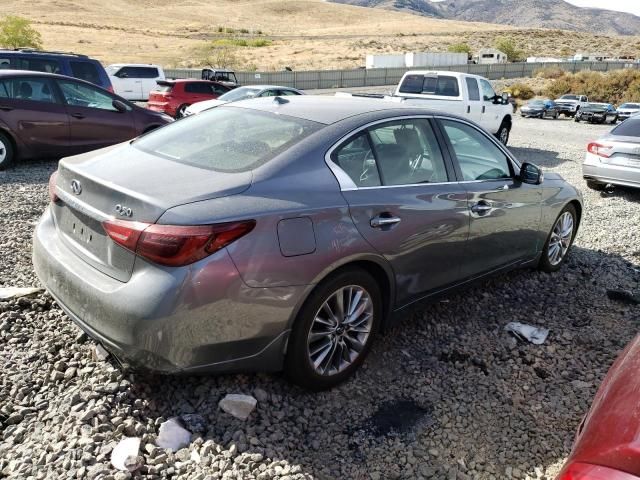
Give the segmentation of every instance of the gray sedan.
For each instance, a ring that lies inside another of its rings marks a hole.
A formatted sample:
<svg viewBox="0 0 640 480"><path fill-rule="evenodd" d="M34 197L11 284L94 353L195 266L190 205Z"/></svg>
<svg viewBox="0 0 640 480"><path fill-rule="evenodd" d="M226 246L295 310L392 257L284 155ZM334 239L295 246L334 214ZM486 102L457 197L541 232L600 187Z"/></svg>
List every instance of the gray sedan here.
<svg viewBox="0 0 640 480"><path fill-rule="evenodd" d="M216 99L208 100L197 102L189 106L185 109L184 116L192 115L227 103L256 98L267 97L304 95L304 92L294 88L271 85L250 85L236 88L222 95Z"/></svg>
<svg viewBox="0 0 640 480"><path fill-rule="evenodd" d="M362 364L376 334L389 328L399 313L418 301L428 300L495 273L519 267L535 267L548 272L558 270L566 258L579 224L583 209L579 192L555 173L545 177L535 164L521 164L485 130L463 118L377 100L300 96L235 102L188 118L125 144L62 160L50 183L51 202L35 230L33 260L38 277L73 321L120 359L164 372L286 371L291 380L311 389L328 388L348 378Z"/></svg>
<svg viewBox="0 0 640 480"><path fill-rule="evenodd" d="M610 133L594 142L588 144L587 151L583 165L583 176L589 188L601 190L608 184L640 188L640 117L631 117L613 129Z"/></svg>

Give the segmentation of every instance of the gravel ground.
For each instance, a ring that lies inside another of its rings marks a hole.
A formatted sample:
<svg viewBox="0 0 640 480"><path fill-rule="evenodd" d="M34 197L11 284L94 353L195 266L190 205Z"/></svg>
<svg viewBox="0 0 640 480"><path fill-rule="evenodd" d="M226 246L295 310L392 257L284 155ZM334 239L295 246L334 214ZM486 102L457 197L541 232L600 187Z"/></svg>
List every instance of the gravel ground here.
<svg viewBox="0 0 640 480"><path fill-rule="evenodd" d="M435 305L422 306L376 343L366 364L351 382L326 393L312 394L293 387L278 375L172 378L124 374L113 363L95 357L95 344L81 334L47 294L0 303L0 352L3 368L0 383L0 477L27 478L130 478L131 474L115 470L110 464L111 449L125 436L141 437L142 467L132 476L142 478L237 479L369 479L414 478L454 479L553 478L568 453L575 430L598 385L618 352L635 334L640 320L638 308L609 301L606 288L638 288L640 256L640 192L618 190L609 196L585 190L585 215L571 258L559 273L549 275L527 270L496 277ZM34 225L47 202L47 178L56 166L54 161L23 164L0 175L0 286L39 286L30 262L31 237ZM580 165L586 142L607 130L605 126L577 125L569 120L517 120L512 133L512 149L521 160L533 161L582 187ZM162 421L180 415L192 433L190 446L173 453L154 446ZM510 320L548 327L551 334L543 346L519 343L502 331ZM219 410L218 401L228 393L253 394L259 404L246 422Z"/></svg>

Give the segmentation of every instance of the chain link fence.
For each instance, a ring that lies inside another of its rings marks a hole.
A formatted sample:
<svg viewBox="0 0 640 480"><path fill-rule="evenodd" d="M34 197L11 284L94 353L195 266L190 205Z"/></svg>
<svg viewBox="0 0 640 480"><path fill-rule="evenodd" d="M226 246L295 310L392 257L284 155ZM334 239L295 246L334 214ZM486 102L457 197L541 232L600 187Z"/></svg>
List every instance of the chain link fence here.
<svg viewBox="0 0 640 480"><path fill-rule="evenodd" d="M398 83L405 72L410 70L429 69L444 71L454 71L479 75L492 80L532 77L537 70L544 68L558 68L574 73L583 70L598 71L602 72L627 68L639 68L640 64L620 62L566 62L562 63L515 63L482 65L476 64L470 64L455 66L408 68L394 68L335 70L260 72L235 72L240 85L270 84L297 88L303 90L393 85ZM165 69L166 78L201 78L201 69Z"/></svg>

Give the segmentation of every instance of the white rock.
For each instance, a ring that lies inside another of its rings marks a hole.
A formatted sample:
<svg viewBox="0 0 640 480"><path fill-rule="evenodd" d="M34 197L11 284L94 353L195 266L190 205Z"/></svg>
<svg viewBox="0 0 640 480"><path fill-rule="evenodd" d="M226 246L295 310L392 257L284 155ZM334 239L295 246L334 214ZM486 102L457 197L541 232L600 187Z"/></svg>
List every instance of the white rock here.
<svg viewBox="0 0 640 480"><path fill-rule="evenodd" d="M159 434L156 440L157 445L162 448L168 448L175 452L189 445L191 438L191 433L182 427L179 421L175 416L162 423L159 429Z"/></svg>
<svg viewBox="0 0 640 480"><path fill-rule="evenodd" d="M109 354L109 353L102 345L98 344L97 344L94 349L94 356L97 361L104 361L108 358Z"/></svg>
<svg viewBox="0 0 640 480"><path fill-rule="evenodd" d="M201 458L199 454L196 450L192 450L190 456L190 460L197 464L201 463Z"/></svg>
<svg viewBox="0 0 640 480"><path fill-rule="evenodd" d="M0 287L0 300L4 300L26 296L43 291L43 288L36 288L28 287L30 288L8 287Z"/></svg>
<svg viewBox="0 0 640 480"><path fill-rule="evenodd" d="M125 437L115 446L111 454L111 463L116 469L124 471L129 470L126 466L131 464L127 461L129 457L137 458L140 445L140 438L134 437Z"/></svg>
<svg viewBox="0 0 640 480"><path fill-rule="evenodd" d="M227 394L219 403L219 407L226 412L241 420L246 420L257 405L257 401L253 396L240 394Z"/></svg>

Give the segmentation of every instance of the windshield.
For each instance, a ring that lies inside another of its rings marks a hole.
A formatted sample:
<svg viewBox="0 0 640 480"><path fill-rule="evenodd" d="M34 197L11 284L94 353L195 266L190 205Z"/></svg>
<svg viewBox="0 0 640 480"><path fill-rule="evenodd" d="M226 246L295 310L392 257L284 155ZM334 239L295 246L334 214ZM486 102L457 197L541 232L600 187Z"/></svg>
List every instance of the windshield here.
<svg viewBox="0 0 640 480"><path fill-rule="evenodd" d="M131 143L134 147L151 154L158 155L167 159L205 169L223 172L243 172L252 170L266 163L314 132L320 129L325 125L303 119L242 108L220 107L205 111L198 115L193 115L143 136Z"/></svg>
<svg viewBox="0 0 640 480"><path fill-rule="evenodd" d="M260 93L261 89L257 88L247 87L239 87L224 94L217 98L220 100L230 102L253 98Z"/></svg>
<svg viewBox="0 0 640 480"><path fill-rule="evenodd" d="M588 104L585 108L592 110L606 110L608 109L608 105L607 104L595 103L590 103L592 104Z"/></svg>
<svg viewBox="0 0 640 480"><path fill-rule="evenodd" d="M624 103L618 108L631 109L640 109L640 104L634 103Z"/></svg>
<svg viewBox="0 0 640 480"><path fill-rule="evenodd" d="M564 100L579 100L579 97L576 95L564 95L559 99Z"/></svg>

